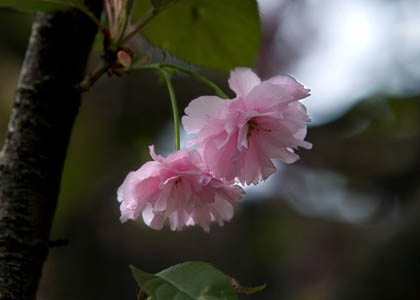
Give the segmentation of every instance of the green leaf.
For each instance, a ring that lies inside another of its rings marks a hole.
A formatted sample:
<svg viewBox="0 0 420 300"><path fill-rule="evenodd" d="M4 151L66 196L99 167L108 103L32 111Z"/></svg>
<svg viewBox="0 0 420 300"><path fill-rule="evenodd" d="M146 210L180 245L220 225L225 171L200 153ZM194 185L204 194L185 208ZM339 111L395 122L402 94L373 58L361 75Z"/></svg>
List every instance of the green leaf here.
<svg viewBox="0 0 420 300"><path fill-rule="evenodd" d="M173 266L154 275L140 270L130 265L130 267L134 277L140 288L150 296L154 300L239 300L232 286L230 278L222 272L207 263L201 262L187 262Z"/></svg>
<svg viewBox="0 0 420 300"><path fill-rule="evenodd" d="M254 287L246 287L241 285L237 280L233 279L232 280L232 284L234 289L236 293L241 294L248 294L246 295L254 294L261 291L266 288L267 284L262 285Z"/></svg>
<svg viewBox="0 0 420 300"><path fill-rule="evenodd" d="M152 0L155 5L166 5L171 2L170 6L156 15L153 20L142 29L141 33L153 44L167 51L177 57L188 62L201 66L208 67L227 72L237 66L252 66L259 48L261 37L257 0L176 0L172 1L164 0ZM152 4L137 0L134 17L140 17Z"/></svg>
<svg viewBox="0 0 420 300"><path fill-rule="evenodd" d="M115 21L117 25L117 29L116 36L117 40L122 37L128 25L130 13L131 13L134 4L134 0L120 0L119 4L115 9L114 7L116 14L116 19Z"/></svg>
<svg viewBox="0 0 420 300"><path fill-rule="evenodd" d="M102 32L98 31L96 35L93 43L92 50L96 52L102 53L104 49L103 42L104 44L104 36Z"/></svg>
<svg viewBox="0 0 420 300"><path fill-rule="evenodd" d="M84 0L0 0L0 7L6 7L18 10L27 12L42 11L49 11L65 9L72 8L82 8L87 9L84 5Z"/></svg>
<svg viewBox="0 0 420 300"><path fill-rule="evenodd" d="M157 13L160 12L166 8L172 3L176 2L178 0L151 0L151 2L154 8Z"/></svg>

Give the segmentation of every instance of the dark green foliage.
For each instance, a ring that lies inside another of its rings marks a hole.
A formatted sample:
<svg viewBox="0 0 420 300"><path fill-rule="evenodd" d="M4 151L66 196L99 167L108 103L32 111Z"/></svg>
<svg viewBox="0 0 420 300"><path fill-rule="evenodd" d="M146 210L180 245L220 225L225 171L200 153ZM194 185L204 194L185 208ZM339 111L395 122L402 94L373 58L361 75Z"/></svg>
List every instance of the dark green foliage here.
<svg viewBox="0 0 420 300"><path fill-rule="evenodd" d="M261 36L257 2L253 0L180 0L176 1L160 0L152 0L159 13L151 22L142 29L141 33L153 44L167 51L177 57L190 63L223 71L228 71L238 66L249 66L253 65L260 43ZM153 5L138 0L133 17L137 19Z"/></svg>
<svg viewBox="0 0 420 300"><path fill-rule="evenodd" d="M27 12L42 11L50 11L71 8L77 8L84 7L84 0L0 0L0 7L7 7L18 10Z"/></svg>
<svg viewBox="0 0 420 300"><path fill-rule="evenodd" d="M238 298L232 286L231 279L223 273L209 264L201 262L188 262L176 265L162 271L154 275L149 273L144 272L132 266L130 266L135 279L141 289L145 292L154 300L237 300Z"/></svg>
<svg viewBox="0 0 420 300"><path fill-rule="evenodd" d="M151 2L156 12L157 13L163 10L169 6L171 4L177 1L178 0L151 0Z"/></svg>

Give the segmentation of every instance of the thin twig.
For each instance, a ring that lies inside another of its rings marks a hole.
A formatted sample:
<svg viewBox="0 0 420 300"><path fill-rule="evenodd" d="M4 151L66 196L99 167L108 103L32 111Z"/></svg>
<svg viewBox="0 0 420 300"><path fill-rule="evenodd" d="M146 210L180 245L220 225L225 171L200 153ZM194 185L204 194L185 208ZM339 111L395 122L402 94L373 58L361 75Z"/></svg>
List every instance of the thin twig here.
<svg viewBox="0 0 420 300"><path fill-rule="evenodd" d="M87 75L81 83L76 86L76 89L80 92L84 92L88 90L103 74L105 74L112 65L112 63L106 61L102 61L102 63L91 73ZM152 20L155 15L155 11L154 8L150 8L146 13L142 19L134 26L133 30L126 35L118 45L122 45L130 39L135 33ZM103 32L107 31L107 30L92 13L88 10L83 9L83 7L77 7L80 9L92 19L99 27Z"/></svg>
<svg viewBox="0 0 420 300"><path fill-rule="evenodd" d="M152 20L155 15L155 11L154 8L150 8L145 14L142 19L140 19L138 23L133 27L132 31L127 34L122 40L121 45L122 45L126 42L133 36L142 28Z"/></svg>
<svg viewBox="0 0 420 300"><path fill-rule="evenodd" d="M98 19L89 9L82 7L77 6L75 7L79 9L83 12L96 24L101 31L107 29Z"/></svg>
<svg viewBox="0 0 420 300"><path fill-rule="evenodd" d="M180 71L189 75L195 79L206 85L214 91L220 98L225 99L229 99L228 95L219 87L213 82L202 75L186 68L176 65L164 63L157 63L155 64L148 64L131 67L132 68L122 70L122 72L126 72L126 73L138 70L153 69L171 69L175 70Z"/></svg>
<svg viewBox="0 0 420 300"><path fill-rule="evenodd" d="M188 69L182 67L178 65L168 64L164 63L159 65L162 66L160 67L167 68L177 70L187 74L199 81L203 83L215 91L216 94L220 97L224 99L228 99L229 98L224 91L211 81L204 76Z"/></svg>
<svg viewBox="0 0 420 300"><path fill-rule="evenodd" d="M82 82L76 86L76 89L80 92L84 92L88 90L101 76L107 72L111 65L109 62L103 61L101 63L92 73L88 74Z"/></svg>

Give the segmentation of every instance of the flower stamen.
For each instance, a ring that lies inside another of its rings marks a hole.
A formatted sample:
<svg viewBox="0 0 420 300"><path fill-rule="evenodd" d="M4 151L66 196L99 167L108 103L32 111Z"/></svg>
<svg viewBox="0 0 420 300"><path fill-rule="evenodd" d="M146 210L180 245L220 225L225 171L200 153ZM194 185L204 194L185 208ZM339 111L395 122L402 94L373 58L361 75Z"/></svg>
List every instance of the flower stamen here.
<svg viewBox="0 0 420 300"><path fill-rule="evenodd" d="M252 119L250 119L247 123L248 127L247 140L248 138L248 141L251 136L252 131L256 131L259 132L261 130L267 132L271 132L271 130L269 129L262 128L256 121L254 118Z"/></svg>

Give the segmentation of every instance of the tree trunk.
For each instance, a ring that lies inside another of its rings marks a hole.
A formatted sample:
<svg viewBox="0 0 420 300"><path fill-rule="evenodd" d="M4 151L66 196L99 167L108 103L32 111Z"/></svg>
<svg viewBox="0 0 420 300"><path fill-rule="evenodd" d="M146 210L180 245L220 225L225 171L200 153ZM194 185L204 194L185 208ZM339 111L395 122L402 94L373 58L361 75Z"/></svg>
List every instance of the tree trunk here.
<svg viewBox="0 0 420 300"><path fill-rule="evenodd" d="M73 88L82 79L91 45L97 29L93 22L80 12L71 10L66 12L38 13L35 18L29 43L20 76L9 123L7 135L0 157L0 300L11 299L35 299L43 263L47 255L50 230L56 206L64 160L73 124L79 108L81 95ZM92 11L99 13L101 6L101 0L92 0Z"/></svg>

